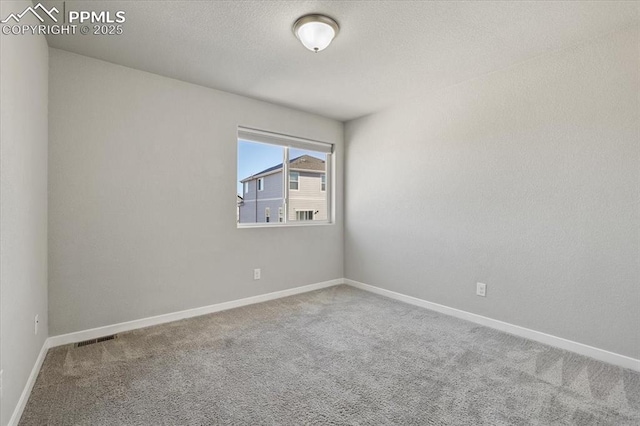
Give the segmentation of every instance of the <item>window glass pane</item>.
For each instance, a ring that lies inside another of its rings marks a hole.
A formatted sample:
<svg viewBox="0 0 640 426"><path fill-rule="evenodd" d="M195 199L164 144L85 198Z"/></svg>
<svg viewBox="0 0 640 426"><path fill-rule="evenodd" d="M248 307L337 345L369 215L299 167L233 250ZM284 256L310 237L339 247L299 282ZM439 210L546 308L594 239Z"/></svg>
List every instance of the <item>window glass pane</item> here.
<svg viewBox="0 0 640 426"><path fill-rule="evenodd" d="M327 161L329 156L325 153L309 150L290 148L289 152L290 184L291 191L289 193L288 215L291 221L310 221L314 220L323 221L328 220L328 208L326 186ZM294 174L296 179L294 184Z"/></svg>
<svg viewBox="0 0 640 426"><path fill-rule="evenodd" d="M237 191L242 200L238 202L238 224L244 224L259 223L263 224L275 222L271 217L271 211L277 211L284 207L284 199L282 167L285 147L240 140L238 144Z"/></svg>
<svg viewBox="0 0 640 426"><path fill-rule="evenodd" d="M237 221L240 226L244 224L285 224L300 221L330 221L329 206L331 185L330 164L333 147L329 144L239 127L237 178Z"/></svg>

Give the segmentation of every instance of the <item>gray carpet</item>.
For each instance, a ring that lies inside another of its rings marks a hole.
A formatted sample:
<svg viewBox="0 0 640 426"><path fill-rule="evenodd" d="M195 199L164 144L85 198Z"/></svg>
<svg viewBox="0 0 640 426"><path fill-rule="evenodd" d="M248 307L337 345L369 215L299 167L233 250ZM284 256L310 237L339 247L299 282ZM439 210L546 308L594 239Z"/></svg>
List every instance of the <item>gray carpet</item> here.
<svg viewBox="0 0 640 426"><path fill-rule="evenodd" d="M319 291L122 334L119 339L79 348L68 346L50 349L19 425L265 425L342 424L357 425L640 425L640 374L440 314L344 286L338 286Z"/></svg>

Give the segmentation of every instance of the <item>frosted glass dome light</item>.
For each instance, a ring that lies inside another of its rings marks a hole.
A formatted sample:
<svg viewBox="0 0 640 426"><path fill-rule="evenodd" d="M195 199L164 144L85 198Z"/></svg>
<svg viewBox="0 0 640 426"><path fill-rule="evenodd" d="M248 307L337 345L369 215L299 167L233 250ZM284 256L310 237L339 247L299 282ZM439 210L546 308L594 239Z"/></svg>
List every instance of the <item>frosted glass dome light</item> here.
<svg viewBox="0 0 640 426"><path fill-rule="evenodd" d="M314 14L312 15L306 15L298 19L293 26L293 31L296 36L307 49L316 53L325 49L337 35L339 31L339 27L336 21L326 16Z"/></svg>

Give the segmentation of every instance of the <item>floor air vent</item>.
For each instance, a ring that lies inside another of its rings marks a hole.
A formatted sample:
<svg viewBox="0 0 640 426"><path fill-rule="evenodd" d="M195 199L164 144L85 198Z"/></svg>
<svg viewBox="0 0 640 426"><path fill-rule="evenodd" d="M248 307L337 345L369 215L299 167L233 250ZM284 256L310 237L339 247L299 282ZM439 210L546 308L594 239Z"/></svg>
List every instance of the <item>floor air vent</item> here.
<svg viewBox="0 0 640 426"><path fill-rule="evenodd" d="M92 339L76 343L75 345L76 349L77 347L81 347L93 344L111 340L117 339L118 335L114 333L114 335L105 336L100 338Z"/></svg>

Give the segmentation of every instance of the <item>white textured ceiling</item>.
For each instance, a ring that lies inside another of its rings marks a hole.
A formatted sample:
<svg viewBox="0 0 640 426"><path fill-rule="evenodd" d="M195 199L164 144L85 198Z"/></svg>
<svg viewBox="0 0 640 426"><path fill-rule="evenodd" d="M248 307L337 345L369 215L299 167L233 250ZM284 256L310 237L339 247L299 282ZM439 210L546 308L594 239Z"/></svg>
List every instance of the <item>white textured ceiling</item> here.
<svg viewBox="0 0 640 426"><path fill-rule="evenodd" d="M51 46L130 67L343 120L347 120L377 111L406 99L467 80L555 50L566 48L626 26L638 24L639 6L637 2L578 1L566 2L474 2L366 1L66 1L67 10L125 10L127 19L121 36L50 36L48 40ZM329 49L317 54L307 51L292 34L291 26L298 17L308 13L325 13L336 19L342 30ZM61 6L59 1L44 1L45 4Z"/></svg>

